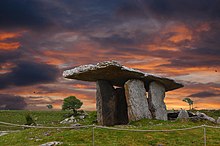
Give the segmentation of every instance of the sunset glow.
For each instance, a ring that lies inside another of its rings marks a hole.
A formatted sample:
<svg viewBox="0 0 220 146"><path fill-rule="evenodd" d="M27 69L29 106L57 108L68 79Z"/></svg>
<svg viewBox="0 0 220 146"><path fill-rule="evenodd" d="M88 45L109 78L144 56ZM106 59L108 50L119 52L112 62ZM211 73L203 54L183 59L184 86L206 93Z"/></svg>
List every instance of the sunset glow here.
<svg viewBox="0 0 220 146"><path fill-rule="evenodd" d="M55 109L60 109L64 98L68 96L73 95L83 101L83 109L90 110L95 110L95 83L64 79L62 76L62 71L84 64L94 64L103 61L112 60L116 60L128 67L140 70L144 72L171 78L176 80L184 84L184 88L167 92L165 100L168 109L188 109L188 105L181 99L188 97L195 101L195 109L220 109L220 16L220 2L216 0L200 2L196 0L194 1L174 1L168 0L161 5L160 1L148 0L140 0L136 1L128 0L98 1L99 0L73 1L62 1L58 0L48 1L41 0L28 2L16 0L12 2L0 1L0 7L1 11L0 22L0 110L7 105L11 105L19 107L18 109L29 109L40 110L47 109L46 104L52 104Z"/></svg>

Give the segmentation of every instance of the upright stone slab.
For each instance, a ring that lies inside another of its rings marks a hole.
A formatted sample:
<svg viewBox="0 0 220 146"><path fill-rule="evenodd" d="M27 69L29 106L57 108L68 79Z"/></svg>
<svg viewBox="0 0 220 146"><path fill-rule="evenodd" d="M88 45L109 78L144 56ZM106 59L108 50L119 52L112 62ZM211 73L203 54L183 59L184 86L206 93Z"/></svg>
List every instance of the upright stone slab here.
<svg viewBox="0 0 220 146"><path fill-rule="evenodd" d="M148 118L151 119L152 117L148 107L148 104L146 95L146 91L144 87L144 83L142 81L134 79L130 80L128 80L125 84L125 92L128 109L128 117L129 121L134 121L139 120L144 118Z"/></svg>
<svg viewBox="0 0 220 146"><path fill-rule="evenodd" d="M166 106L164 102L165 94L165 88L162 84L155 82L151 82L149 86L148 96L149 108L152 114L153 118L160 120L166 120L168 119L167 115Z"/></svg>
<svg viewBox="0 0 220 146"><path fill-rule="evenodd" d="M116 105L115 120L115 124L119 125L122 124L126 124L128 123L128 119L127 104L125 95L125 91L124 88L117 88L115 89L116 93L116 102L115 100Z"/></svg>
<svg viewBox="0 0 220 146"><path fill-rule="evenodd" d="M96 103L97 115L97 119L99 124L109 126L114 125L115 115L115 92L114 88L110 83L110 82L103 80L98 80L96 83L96 89L97 87L96 96Z"/></svg>

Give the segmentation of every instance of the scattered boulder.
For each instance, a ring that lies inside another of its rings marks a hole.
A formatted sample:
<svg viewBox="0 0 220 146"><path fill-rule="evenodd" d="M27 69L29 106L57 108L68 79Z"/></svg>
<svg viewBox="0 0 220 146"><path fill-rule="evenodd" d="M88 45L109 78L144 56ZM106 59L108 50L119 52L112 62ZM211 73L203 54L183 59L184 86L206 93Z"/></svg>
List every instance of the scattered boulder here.
<svg viewBox="0 0 220 146"><path fill-rule="evenodd" d="M54 142L48 142L44 144L39 145L41 146L51 146L62 145L64 143L62 142L52 141Z"/></svg>
<svg viewBox="0 0 220 146"><path fill-rule="evenodd" d="M80 115L79 118L80 119L82 120L85 119L86 116L84 115Z"/></svg>
<svg viewBox="0 0 220 146"><path fill-rule="evenodd" d="M178 115L177 119L189 119L189 115L187 111L182 109L181 109Z"/></svg>
<svg viewBox="0 0 220 146"><path fill-rule="evenodd" d="M67 118L60 122L60 124L67 124L76 123L80 121L85 119L86 117L86 115L81 115L77 116L72 116L68 118Z"/></svg>
<svg viewBox="0 0 220 146"><path fill-rule="evenodd" d="M216 121L217 124L220 124L220 117L218 117L218 119Z"/></svg>
<svg viewBox="0 0 220 146"><path fill-rule="evenodd" d="M75 117L74 116L70 116L72 117L67 118L60 122L61 124L65 124L76 123L77 121Z"/></svg>
<svg viewBox="0 0 220 146"><path fill-rule="evenodd" d="M214 123L216 122L214 118L208 116L204 113L202 113L198 111L197 110L196 115L201 119L203 119L208 120Z"/></svg>
<svg viewBox="0 0 220 146"><path fill-rule="evenodd" d="M191 117L195 117L196 115L196 114L190 111L187 111L190 118Z"/></svg>
<svg viewBox="0 0 220 146"><path fill-rule="evenodd" d="M83 126L81 124L77 123L75 124L73 124L70 126L74 128L75 127Z"/></svg>

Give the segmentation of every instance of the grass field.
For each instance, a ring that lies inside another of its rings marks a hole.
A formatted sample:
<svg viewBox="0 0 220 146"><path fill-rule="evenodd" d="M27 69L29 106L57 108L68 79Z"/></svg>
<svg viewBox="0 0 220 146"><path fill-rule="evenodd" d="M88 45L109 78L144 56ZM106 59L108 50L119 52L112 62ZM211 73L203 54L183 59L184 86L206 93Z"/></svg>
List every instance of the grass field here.
<svg viewBox="0 0 220 146"><path fill-rule="evenodd" d="M120 131L105 129L95 128L94 132L95 140L95 145L116 145L120 146L135 145L150 145L154 146L161 145L167 145L171 146L176 145L187 146L192 145L199 146L204 145L203 140L203 128L201 128L183 131L165 132L142 132ZM0 131L11 130L20 130L19 132L11 133L0 137L0 146L36 146L47 142L54 141L62 141L64 146L71 145L92 145L92 128L76 129L37 129L31 128L25 129L17 127L6 127L0 124ZM58 123L64 119L64 115L68 112L60 111L0 111L0 121L1 121L19 124L26 124L25 115L29 113L35 120L38 125L47 126L70 126ZM132 122L128 125L113 126L117 128L128 129L141 129L145 130L152 129L171 129L184 128L202 125L204 124L209 125L216 126L220 126L210 122L206 121L199 121L195 122L189 121L168 121L152 120L144 119L136 122ZM207 145L214 146L220 146L220 129L206 128L207 136ZM96 119L95 112L89 112L89 116L83 121L80 122L84 125L95 124L92 122ZM215 118L220 117L220 110L215 110L217 111L211 110L213 111L201 111L206 113L206 114Z"/></svg>

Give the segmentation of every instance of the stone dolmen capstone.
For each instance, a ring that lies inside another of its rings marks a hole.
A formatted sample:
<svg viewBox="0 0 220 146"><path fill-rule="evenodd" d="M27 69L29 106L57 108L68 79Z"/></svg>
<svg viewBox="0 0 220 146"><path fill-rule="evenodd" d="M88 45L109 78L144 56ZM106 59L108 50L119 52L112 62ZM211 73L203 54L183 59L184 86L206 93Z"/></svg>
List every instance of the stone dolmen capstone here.
<svg viewBox="0 0 220 146"><path fill-rule="evenodd" d="M164 120L167 120L166 106L164 102L165 92L177 89L183 87L183 85L174 81L174 80L145 73L141 71L126 67L122 65L115 61L106 61L104 62L98 63L95 65L90 64L88 65L82 65L69 70L63 71L63 76L66 78L92 82L96 82L96 99L97 119L99 124L104 125L126 124L130 121L135 121L144 118ZM146 92L148 92L148 98L146 93Z"/></svg>

